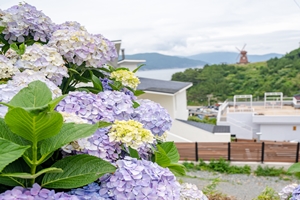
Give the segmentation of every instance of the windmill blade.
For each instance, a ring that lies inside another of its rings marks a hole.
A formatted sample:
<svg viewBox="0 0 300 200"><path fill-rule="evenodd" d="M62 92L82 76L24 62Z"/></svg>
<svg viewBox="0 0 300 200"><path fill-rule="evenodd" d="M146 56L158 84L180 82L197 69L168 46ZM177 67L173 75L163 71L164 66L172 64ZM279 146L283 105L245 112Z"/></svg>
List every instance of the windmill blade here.
<svg viewBox="0 0 300 200"><path fill-rule="evenodd" d="M240 54L238 54L236 58L236 60L237 62L240 56Z"/></svg>
<svg viewBox="0 0 300 200"><path fill-rule="evenodd" d="M236 47L235 47L240 53L241 50Z"/></svg>
<svg viewBox="0 0 300 200"><path fill-rule="evenodd" d="M242 51L243 51L246 45L245 43L242 49Z"/></svg>

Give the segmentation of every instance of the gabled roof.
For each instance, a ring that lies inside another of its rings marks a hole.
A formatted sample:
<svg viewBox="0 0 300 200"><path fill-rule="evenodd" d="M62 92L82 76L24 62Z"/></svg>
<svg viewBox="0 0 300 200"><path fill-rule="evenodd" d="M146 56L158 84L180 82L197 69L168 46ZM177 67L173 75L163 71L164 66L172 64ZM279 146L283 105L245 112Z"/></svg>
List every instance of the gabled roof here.
<svg viewBox="0 0 300 200"><path fill-rule="evenodd" d="M192 121L183 120L179 119L175 119L182 122L193 126L206 131L213 133L230 133L230 126L221 126L209 124L203 123Z"/></svg>
<svg viewBox="0 0 300 200"><path fill-rule="evenodd" d="M140 83L137 89L139 90L155 92L161 93L174 94L184 89L187 89L192 86L192 83L190 82L169 81L163 80L151 79L149 78L139 77Z"/></svg>

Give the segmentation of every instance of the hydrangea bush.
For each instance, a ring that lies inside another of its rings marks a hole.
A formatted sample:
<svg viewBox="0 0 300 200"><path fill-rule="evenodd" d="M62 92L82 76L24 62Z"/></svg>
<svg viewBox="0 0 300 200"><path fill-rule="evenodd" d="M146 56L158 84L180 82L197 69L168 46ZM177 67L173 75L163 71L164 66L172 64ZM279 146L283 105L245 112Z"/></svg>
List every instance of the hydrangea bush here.
<svg viewBox="0 0 300 200"><path fill-rule="evenodd" d="M26 3L21 3L6 10L0 10L0 120L0 200L17 199L59 199L63 200L102 199L205 199L202 192L193 186L179 184L175 176L186 174L184 166L178 164L179 154L173 142L165 142L166 132L170 129L172 121L166 110L158 104L149 100L137 100L137 96L144 92L136 90L140 80L134 74L139 68L131 72L127 69L110 67L107 63L117 58L117 53L113 42L100 35L91 34L78 22L53 23L47 15Z"/></svg>

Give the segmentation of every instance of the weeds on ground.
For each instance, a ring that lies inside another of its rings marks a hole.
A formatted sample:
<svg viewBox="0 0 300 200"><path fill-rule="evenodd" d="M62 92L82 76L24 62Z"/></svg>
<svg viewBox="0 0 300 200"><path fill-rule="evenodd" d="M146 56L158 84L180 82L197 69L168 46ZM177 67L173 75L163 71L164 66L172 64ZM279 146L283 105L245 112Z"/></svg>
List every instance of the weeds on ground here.
<svg viewBox="0 0 300 200"><path fill-rule="evenodd" d="M260 194L259 196L254 199L255 200L280 200L280 198L276 191L273 189L269 187L266 187Z"/></svg>
<svg viewBox="0 0 300 200"><path fill-rule="evenodd" d="M218 159L220 160L216 160L212 159L209 163L207 163L202 160L201 160L196 164L195 164L192 162L184 162L183 165L189 170L197 170L210 171L214 171L222 173L233 174L249 174L251 173L251 169L250 166L246 165L241 167L237 166L230 165L230 162L222 158Z"/></svg>
<svg viewBox="0 0 300 200"><path fill-rule="evenodd" d="M216 178L212 180L212 183L204 187L202 191L208 198L210 200L236 200L236 198L234 197L229 196L218 191L216 188L220 181L220 179L218 178Z"/></svg>
<svg viewBox="0 0 300 200"><path fill-rule="evenodd" d="M280 177L278 176L288 175L286 171L282 168L284 167L278 168L265 166L265 167L258 166L256 170L253 172L258 176L275 176Z"/></svg>

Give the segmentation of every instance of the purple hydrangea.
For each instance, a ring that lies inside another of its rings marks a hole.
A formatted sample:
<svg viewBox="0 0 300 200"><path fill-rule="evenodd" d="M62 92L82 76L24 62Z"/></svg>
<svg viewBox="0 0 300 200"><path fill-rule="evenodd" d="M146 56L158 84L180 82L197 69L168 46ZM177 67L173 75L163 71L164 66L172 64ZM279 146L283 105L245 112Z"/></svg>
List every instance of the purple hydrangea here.
<svg viewBox="0 0 300 200"><path fill-rule="evenodd" d="M57 105L56 110L60 112L74 113L82 118L87 120L91 123L95 123L101 120L102 121L112 122L116 120L129 120L131 115L133 112L132 102L129 96L121 92L115 91L105 91L97 94L88 93L84 92L70 92L68 96L66 97Z"/></svg>
<svg viewBox="0 0 300 200"><path fill-rule="evenodd" d="M60 200L80 200L77 196L68 194L63 192L59 192L57 193L56 194L54 190L43 189L36 183L35 183L32 188L28 188L28 189L18 186L14 187L12 190L8 190L1 194L0 195L0 200L47 200L51 199Z"/></svg>
<svg viewBox="0 0 300 200"><path fill-rule="evenodd" d="M290 196L292 196L292 194L295 189L295 187L296 189L298 185L294 183L295 184L290 184L284 187L278 194L279 195L281 199L289 199Z"/></svg>
<svg viewBox="0 0 300 200"><path fill-rule="evenodd" d="M132 113L132 118L135 120L140 122L140 123L144 124L144 128L151 130L151 132L155 135L162 136L165 132L166 131L170 130L172 124L172 120L166 109L164 108L159 104L147 99L140 99L136 101L141 105L135 109L133 115Z"/></svg>
<svg viewBox="0 0 300 200"><path fill-rule="evenodd" d="M82 30L86 31L85 27L83 26L79 23L75 21L67 21L63 23L58 25L55 25L54 30L54 31L59 30L65 30L63 29L72 30Z"/></svg>
<svg viewBox="0 0 300 200"><path fill-rule="evenodd" d="M171 200L180 198L180 184L176 181L176 177L166 168L163 168L152 162L144 160L138 160L134 158L128 157L123 160L118 160L116 163L118 167L115 173L107 178L102 178L101 183L100 196L106 199L117 200L164 200L166 199Z"/></svg>
<svg viewBox="0 0 300 200"><path fill-rule="evenodd" d="M88 185L83 187L83 188L72 189L69 193L73 195L75 195L81 200L105 200L105 198L102 198L99 193L100 188L99 184L95 183L92 183Z"/></svg>
<svg viewBox="0 0 300 200"><path fill-rule="evenodd" d="M292 195L292 196L291 200L300 200L300 185L299 185L293 190Z"/></svg>
<svg viewBox="0 0 300 200"><path fill-rule="evenodd" d="M20 3L19 5L15 5L8 9L1 12L0 15L1 19L0 22L0 26L7 27L3 30L4 38L10 43L17 41L18 42L24 42L26 36L30 36L36 41L40 40L46 42L50 37L54 27L54 23L52 23L51 19L42 12L37 10L35 7L30 5L26 3Z"/></svg>
<svg viewBox="0 0 300 200"><path fill-rule="evenodd" d="M107 134L109 128L101 128L96 131L93 135L88 138L89 143L90 142L89 146L93 146L96 148L91 148L89 149L85 148L79 151L75 152L77 154L85 153L86 154L93 155L102 159L110 162L113 163L118 159L119 159L119 155L121 152L121 144L119 143L114 142L110 142Z"/></svg>

